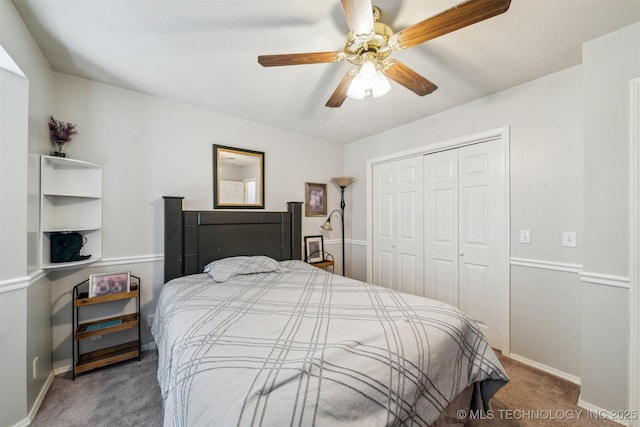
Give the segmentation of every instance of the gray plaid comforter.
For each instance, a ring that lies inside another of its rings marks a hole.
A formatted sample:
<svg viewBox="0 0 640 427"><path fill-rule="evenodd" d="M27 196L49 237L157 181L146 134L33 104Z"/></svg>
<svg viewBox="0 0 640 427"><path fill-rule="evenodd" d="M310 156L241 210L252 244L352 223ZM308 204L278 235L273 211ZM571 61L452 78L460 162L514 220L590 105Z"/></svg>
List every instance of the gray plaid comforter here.
<svg viewBox="0 0 640 427"><path fill-rule="evenodd" d="M159 351L158 377L163 397L165 426L306 426L347 425L370 426L395 425L429 425L463 389L476 382L474 401L487 404L494 392L509 380L497 358L474 322L469 317L447 304L334 275L299 261L285 261L280 264L289 271L234 276L227 282L215 283L207 273L187 276L169 282L162 288L152 331Z"/></svg>

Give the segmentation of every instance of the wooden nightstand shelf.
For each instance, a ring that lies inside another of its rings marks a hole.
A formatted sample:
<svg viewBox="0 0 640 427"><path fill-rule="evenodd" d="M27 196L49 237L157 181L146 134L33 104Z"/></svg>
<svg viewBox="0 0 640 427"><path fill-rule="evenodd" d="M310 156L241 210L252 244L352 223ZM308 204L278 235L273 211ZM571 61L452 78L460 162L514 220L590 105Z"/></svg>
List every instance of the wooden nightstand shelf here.
<svg viewBox="0 0 640 427"><path fill-rule="evenodd" d="M73 340L72 357L73 361L72 378L75 379L76 374L86 372L91 370L134 358L140 359L141 352L140 343L140 288L141 282L139 277L131 275L130 291L92 297L88 296L89 279L75 286L73 292ZM136 299L135 311L128 313L96 320L80 321L80 310L90 306L118 301L130 300ZM127 330L135 330L137 334L136 340L111 346L97 350L81 353L80 341L93 337L111 334Z"/></svg>
<svg viewBox="0 0 640 427"><path fill-rule="evenodd" d="M313 263L310 264L316 267L321 268L333 267L334 265L334 261L332 260L327 260L319 262Z"/></svg>
<svg viewBox="0 0 640 427"><path fill-rule="evenodd" d="M333 274L334 270L334 259L333 255L327 252L323 251L323 261L315 262L310 262L309 257L304 261L316 267L325 269L326 271L328 267L331 267L331 271Z"/></svg>

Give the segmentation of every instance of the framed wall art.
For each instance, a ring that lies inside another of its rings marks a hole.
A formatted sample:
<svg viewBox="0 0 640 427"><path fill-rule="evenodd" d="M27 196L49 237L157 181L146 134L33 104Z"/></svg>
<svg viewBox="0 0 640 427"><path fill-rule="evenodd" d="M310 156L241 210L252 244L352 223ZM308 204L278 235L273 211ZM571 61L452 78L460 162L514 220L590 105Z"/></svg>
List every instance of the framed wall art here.
<svg viewBox="0 0 640 427"><path fill-rule="evenodd" d="M131 291L130 290L130 272L124 272L120 273L114 273L96 274L90 275L89 286L89 297L93 297Z"/></svg>
<svg viewBox="0 0 640 427"><path fill-rule="evenodd" d="M213 144L213 191L214 208L237 209L264 209L265 203L265 154L264 152Z"/></svg>
<svg viewBox="0 0 640 427"><path fill-rule="evenodd" d="M306 184L305 199L305 216L311 217L312 216L325 216L327 212L326 198L327 194L327 185L320 183L311 183L307 182Z"/></svg>
<svg viewBox="0 0 640 427"><path fill-rule="evenodd" d="M305 260L310 263L320 262L324 261L323 235L317 235L315 236L305 236Z"/></svg>

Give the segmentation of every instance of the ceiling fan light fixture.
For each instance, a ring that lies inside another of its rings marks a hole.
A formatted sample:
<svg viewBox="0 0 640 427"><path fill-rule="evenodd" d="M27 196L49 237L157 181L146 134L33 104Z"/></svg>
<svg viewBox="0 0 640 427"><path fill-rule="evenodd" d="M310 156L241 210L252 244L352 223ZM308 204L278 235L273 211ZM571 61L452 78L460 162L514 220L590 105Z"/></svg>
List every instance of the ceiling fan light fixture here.
<svg viewBox="0 0 640 427"><path fill-rule="evenodd" d="M388 80L381 71L377 69L376 65L373 61L367 60L362 63L348 89L347 96L354 99L363 99L369 97L378 97L387 93L391 88Z"/></svg>
<svg viewBox="0 0 640 427"><path fill-rule="evenodd" d="M340 107L348 97L355 99L382 96L390 90L388 78L419 96L424 96L434 92L437 86L404 64L389 57L392 52L407 49L504 13L508 10L512 0L466 0L442 12L407 27L396 33L388 26L380 21L380 10L372 5L370 0L340 0L349 29L343 51L271 55L260 55L257 62L265 67L337 62L346 60L359 68L347 71L325 105L330 108Z"/></svg>
<svg viewBox="0 0 640 427"><path fill-rule="evenodd" d="M381 71L377 71L377 78L376 83L372 89L372 93L373 97L378 97L383 95L387 93L391 88L389 81Z"/></svg>

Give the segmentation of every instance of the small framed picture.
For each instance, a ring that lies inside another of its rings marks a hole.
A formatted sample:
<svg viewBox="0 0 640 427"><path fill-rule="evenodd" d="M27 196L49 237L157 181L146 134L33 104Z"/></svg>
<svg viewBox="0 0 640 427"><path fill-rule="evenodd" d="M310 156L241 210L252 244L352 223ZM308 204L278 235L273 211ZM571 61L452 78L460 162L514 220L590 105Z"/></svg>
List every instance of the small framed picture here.
<svg viewBox="0 0 640 427"><path fill-rule="evenodd" d="M327 188L327 184L317 183L311 183L307 182L306 184L305 209L305 216L325 216L327 212L326 202Z"/></svg>
<svg viewBox="0 0 640 427"><path fill-rule="evenodd" d="M316 236L305 236L305 260L310 263L322 262L324 260L323 235L318 235Z"/></svg>
<svg viewBox="0 0 640 427"><path fill-rule="evenodd" d="M130 279L131 277L130 272L124 272L122 273L114 273L96 274L90 275L89 286L89 297L93 297L130 291Z"/></svg>

